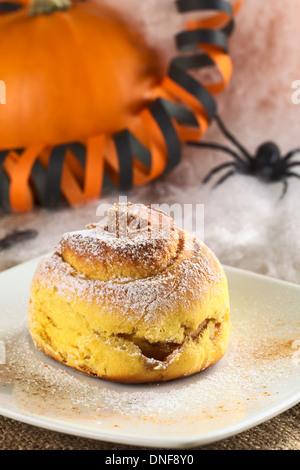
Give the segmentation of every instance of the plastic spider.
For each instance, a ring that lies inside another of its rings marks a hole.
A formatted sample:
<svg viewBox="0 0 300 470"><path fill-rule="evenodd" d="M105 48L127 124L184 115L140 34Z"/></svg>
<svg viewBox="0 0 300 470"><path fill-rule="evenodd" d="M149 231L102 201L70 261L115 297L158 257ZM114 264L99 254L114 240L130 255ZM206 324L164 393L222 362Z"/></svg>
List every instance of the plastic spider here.
<svg viewBox="0 0 300 470"><path fill-rule="evenodd" d="M219 116L216 116L216 121L224 135L240 150L242 157L235 151L225 146L209 142L189 142L189 145L205 148L209 148L229 154L234 158L234 161L224 163L211 170L203 181L204 184L210 181L213 176L222 170L229 169L217 182L214 187L218 186L224 182L230 177L236 174L244 174L254 176L265 182L283 182L284 188L281 197L282 199L286 193L288 188L288 178L295 177L300 179L300 175L292 171L293 167L300 166L300 161L292 162L291 160L295 154L300 153L300 148L291 151L282 157L279 147L274 142L267 142L261 145L257 150L255 156L252 156L244 147L226 128Z"/></svg>

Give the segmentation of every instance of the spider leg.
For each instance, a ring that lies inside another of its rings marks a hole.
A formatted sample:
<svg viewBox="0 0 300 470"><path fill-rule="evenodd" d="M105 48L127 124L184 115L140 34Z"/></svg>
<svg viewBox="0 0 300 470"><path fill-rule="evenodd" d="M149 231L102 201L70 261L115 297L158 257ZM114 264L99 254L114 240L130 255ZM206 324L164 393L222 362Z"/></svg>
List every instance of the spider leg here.
<svg viewBox="0 0 300 470"><path fill-rule="evenodd" d="M286 161L292 158L295 154L300 153L300 149L296 149L294 150L289 152L283 159L285 161Z"/></svg>
<svg viewBox="0 0 300 470"><path fill-rule="evenodd" d="M282 182L284 186L283 191L280 197L280 200L283 199L287 192L288 188L288 183L286 179L285 178Z"/></svg>
<svg viewBox="0 0 300 470"><path fill-rule="evenodd" d="M300 175L294 172L287 172L285 176L288 177L295 177L300 179Z"/></svg>
<svg viewBox="0 0 300 470"><path fill-rule="evenodd" d="M284 181L283 179L284 188L283 192L280 198L281 200L284 197L287 192L288 188L288 184L287 179L288 177L295 177L299 179L300 179L300 175L296 173L292 172L287 172L285 176L286 178Z"/></svg>
<svg viewBox="0 0 300 470"><path fill-rule="evenodd" d="M204 184L208 183L211 178L218 172L226 168L230 167L234 167L236 168L237 166L235 162L227 162L229 163L225 163L218 166L209 172L209 174L204 178L203 183Z"/></svg>
<svg viewBox="0 0 300 470"><path fill-rule="evenodd" d="M287 169L297 166L299 166L300 164L300 162L291 162L293 163L288 163L286 166Z"/></svg>
<svg viewBox="0 0 300 470"><path fill-rule="evenodd" d="M240 163L243 165L246 165L245 161L235 152L229 148L225 146L222 145L209 142L186 142L191 146L195 146L201 148L209 148L214 150L221 151L230 155Z"/></svg>
<svg viewBox="0 0 300 470"><path fill-rule="evenodd" d="M220 185L224 182L230 177L238 173L236 172L238 171L232 170L228 172L224 175L224 176L220 178L214 186L214 188L218 187Z"/></svg>
<svg viewBox="0 0 300 470"><path fill-rule="evenodd" d="M216 121L224 135L236 146L249 161L253 161L253 158L246 148L227 130L224 124L219 115L215 116Z"/></svg>

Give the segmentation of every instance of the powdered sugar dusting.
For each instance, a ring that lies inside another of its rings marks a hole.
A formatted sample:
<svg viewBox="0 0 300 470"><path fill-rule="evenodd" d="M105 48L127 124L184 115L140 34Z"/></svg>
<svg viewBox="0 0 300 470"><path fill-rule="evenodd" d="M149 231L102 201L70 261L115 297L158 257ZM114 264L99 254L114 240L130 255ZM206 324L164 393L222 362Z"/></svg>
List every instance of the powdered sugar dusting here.
<svg viewBox="0 0 300 470"><path fill-rule="evenodd" d="M187 236L181 254L185 254L176 259L171 266L156 275L141 279L128 279L114 280L106 282L95 279L90 279L78 272L62 259L59 245L52 255L42 260L37 269L35 276L35 283L52 289L59 295L65 297L69 303L74 303L80 298L86 302L97 304L105 314L112 314L113 310L117 315L121 311L123 316L130 315L133 319L137 317L144 320L145 324L149 324L172 311L175 307L187 309L197 300L205 299L208 289L219 282L224 274L217 260L207 247L191 236Z"/></svg>
<svg viewBox="0 0 300 470"><path fill-rule="evenodd" d="M165 427L171 435L175 436L179 426L187 425L190 433L200 429L213 430L218 426L232 423L241 419L253 408L263 406L266 400L276 400L276 393L272 392L272 385L291 373L292 365L290 360L292 352L291 335L292 325L282 328L280 337L275 335L276 327L270 330L269 337L259 335L256 326L257 315L255 311L251 320L247 318L239 321L234 311L233 330L229 348L226 355L219 363L208 370L191 377L165 383L134 386L116 384L98 379L90 378L54 362L34 349L25 325L9 333L4 339L7 350L7 366L0 366L0 393L11 387L13 400L24 413L38 414L50 418L68 421L76 419L77 423L86 424L100 430L109 430L117 426L121 433L131 426L142 426L149 432L157 433L157 427ZM266 332L263 321L262 328Z"/></svg>

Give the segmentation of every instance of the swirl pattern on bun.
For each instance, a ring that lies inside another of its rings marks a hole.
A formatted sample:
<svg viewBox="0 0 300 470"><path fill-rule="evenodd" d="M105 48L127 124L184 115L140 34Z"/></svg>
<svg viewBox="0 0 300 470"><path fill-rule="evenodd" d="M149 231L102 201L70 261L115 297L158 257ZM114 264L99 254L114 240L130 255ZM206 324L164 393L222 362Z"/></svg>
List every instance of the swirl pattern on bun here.
<svg viewBox="0 0 300 470"><path fill-rule="evenodd" d="M100 224L90 224L83 230L64 234L53 254L41 259L32 282L29 315L29 329L36 347L52 358L84 373L109 380L127 383L138 383L164 381L193 374L209 367L219 360L225 353L230 332L228 287L224 270L213 252L192 234L177 227L173 219L162 211L140 204L116 204L109 210L105 221Z"/></svg>

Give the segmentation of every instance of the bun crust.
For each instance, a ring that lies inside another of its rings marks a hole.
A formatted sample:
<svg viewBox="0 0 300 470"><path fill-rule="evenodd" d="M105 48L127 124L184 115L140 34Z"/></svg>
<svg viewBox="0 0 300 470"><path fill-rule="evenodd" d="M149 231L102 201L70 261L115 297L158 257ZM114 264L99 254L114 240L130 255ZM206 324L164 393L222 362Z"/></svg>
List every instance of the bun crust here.
<svg viewBox="0 0 300 470"><path fill-rule="evenodd" d="M39 264L32 282L29 312L29 329L36 347L52 358L84 373L109 380L127 383L138 383L164 381L193 374L209 367L219 360L225 353L230 332L228 286L223 269L213 252L193 235L177 227L172 219L163 212L141 205L117 204L110 210L104 225L91 224L84 230L65 234L51 256L44 258Z"/></svg>

